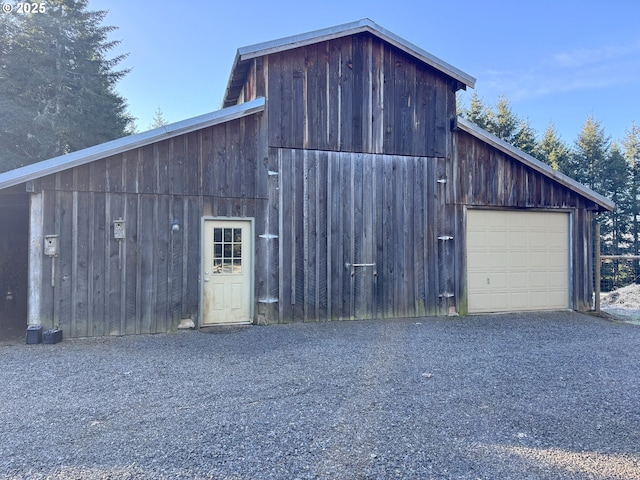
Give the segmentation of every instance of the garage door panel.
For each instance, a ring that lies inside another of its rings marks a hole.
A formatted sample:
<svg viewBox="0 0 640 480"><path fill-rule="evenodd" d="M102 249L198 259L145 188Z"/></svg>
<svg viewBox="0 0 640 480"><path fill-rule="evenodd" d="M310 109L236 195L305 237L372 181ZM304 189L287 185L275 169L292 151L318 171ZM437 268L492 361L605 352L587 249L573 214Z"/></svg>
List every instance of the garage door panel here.
<svg viewBox="0 0 640 480"><path fill-rule="evenodd" d="M565 291L561 290L553 291L548 293L548 300L549 304L558 309L566 308L567 302L567 296Z"/></svg>
<svg viewBox="0 0 640 480"><path fill-rule="evenodd" d="M504 272L497 271L487 275L488 280L486 281L488 287L493 289L493 290L506 288L509 283L509 277L508 272L504 271Z"/></svg>
<svg viewBox="0 0 640 480"><path fill-rule="evenodd" d="M555 290L563 289L564 292L566 292L566 276L565 272L550 272L548 276L547 285L550 290L552 289Z"/></svg>
<svg viewBox="0 0 640 480"><path fill-rule="evenodd" d="M553 245L557 245L564 241L566 235L560 232L553 232L548 234L548 242L546 243Z"/></svg>
<svg viewBox="0 0 640 480"><path fill-rule="evenodd" d="M486 272L490 265L490 257L487 253L487 251L481 251L477 252L469 252L468 257L468 262L473 263L473 268L469 269L469 274L477 272Z"/></svg>
<svg viewBox="0 0 640 480"><path fill-rule="evenodd" d="M549 265L556 265L561 268L565 261L567 256L566 252L558 251L550 251L546 253L548 260Z"/></svg>
<svg viewBox="0 0 640 480"><path fill-rule="evenodd" d="M489 243L488 243L486 248L492 250L498 250L504 248L508 243L506 236L506 232L500 231L495 231L488 233L487 238Z"/></svg>
<svg viewBox="0 0 640 480"><path fill-rule="evenodd" d="M526 229L530 224L530 220L523 217L515 216L510 218L508 217L502 217L501 222L509 228L513 230Z"/></svg>
<svg viewBox="0 0 640 480"><path fill-rule="evenodd" d="M507 310L516 311L526 309L529 303L529 296L528 292L512 292L509 296L510 302L509 302Z"/></svg>
<svg viewBox="0 0 640 480"><path fill-rule="evenodd" d="M527 254L523 254L522 252L509 252L508 255L508 260L509 264L513 266L522 268L526 268L526 266L530 264L530 260ZM487 259L487 263L491 263L488 261Z"/></svg>
<svg viewBox="0 0 640 480"><path fill-rule="evenodd" d="M524 263L523 268L533 269L541 265L546 265L548 261L547 256L547 252L543 250L535 250L526 253L522 255L523 261Z"/></svg>
<svg viewBox="0 0 640 480"><path fill-rule="evenodd" d="M467 279L469 312L488 312L563 309L569 306L569 213L495 210L468 210L467 215Z"/></svg>
<svg viewBox="0 0 640 480"><path fill-rule="evenodd" d="M511 249L519 249L525 251L527 246L529 243L529 233L525 231L510 231L505 236L505 242L502 243L505 248L509 245Z"/></svg>
<svg viewBox="0 0 640 480"><path fill-rule="evenodd" d="M532 271L529 276L529 284L533 292L534 291L545 291L547 288L550 281L549 277L549 273L546 271L542 271L538 272Z"/></svg>
<svg viewBox="0 0 640 480"><path fill-rule="evenodd" d="M513 285L525 285L528 280L528 272L524 271L511 271L509 277L509 281L502 286L506 289L510 289L512 291L518 291Z"/></svg>
<svg viewBox="0 0 640 480"><path fill-rule="evenodd" d="M487 307L494 305L500 305L507 309L508 305L508 298L506 294L502 293L494 293L486 296L486 303Z"/></svg>
<svg viewBox="0 0 640 480"><path fill-rule="evenodd" d="M539 294L537 295L533 295L531 299L530 298L530 303L531 309L535 310L536 309L542 310L543 309L548 309L547 305L549 304L549 299L547 295L543 294Z"/></svg>

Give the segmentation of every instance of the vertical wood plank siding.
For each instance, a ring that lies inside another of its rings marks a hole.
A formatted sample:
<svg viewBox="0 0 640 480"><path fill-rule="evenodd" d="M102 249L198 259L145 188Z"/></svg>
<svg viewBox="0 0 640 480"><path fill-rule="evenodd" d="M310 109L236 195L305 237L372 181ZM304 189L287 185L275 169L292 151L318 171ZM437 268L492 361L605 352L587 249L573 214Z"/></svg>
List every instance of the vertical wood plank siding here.
<svg viewBox="0 0 640 480"><path fill-rule="evenodd" d="M366 33L362 33L267 56L269 68L261 71L268 76L266 89L269 118L269 145L273 147L318 150L354 152L430 157L446 157L450 150L450 121L455 115L455 82L436 70L422 64L403 52ZM244 90L252 90L252 84L247 83Z"/></svg>
<svg viewBox="0 0 640 480"><path fill-rule="evenodd" d="M438 314L438 274L437 241L434 226L436 222L436 159L428 158L284 149L272 149L272 153L277 156L281 180L280 191L283 214L280 255L281 287L279 302L283 321L292 321L367 318L387 318ZM376 266L350 268L348 264L372 264Z"/></svg>
<svg viewBox="0 0 640 480"><path fill-rule="evenodd" d="M43 235L59 234L60 254L55 260L55 287L51 287L51 265L48 257L43 261L41 321L46 328L59 325L69 337L164 332L174 329L181 318L198 318L199 286L200 219L202 215L254 217L257 225L264 225L267 205L267 177L266 150L259 138L261 115L255 115L177 137L42 178L40 182L44 202ZM113 236L113 221L122 217L126 223L126 237L120 246ZM256 285L265 283L266 270L256 271ZM171 225L175 219L180 223L180 232L172 232ZM257 258L256 265L263 264L262 258Z"/></svg>

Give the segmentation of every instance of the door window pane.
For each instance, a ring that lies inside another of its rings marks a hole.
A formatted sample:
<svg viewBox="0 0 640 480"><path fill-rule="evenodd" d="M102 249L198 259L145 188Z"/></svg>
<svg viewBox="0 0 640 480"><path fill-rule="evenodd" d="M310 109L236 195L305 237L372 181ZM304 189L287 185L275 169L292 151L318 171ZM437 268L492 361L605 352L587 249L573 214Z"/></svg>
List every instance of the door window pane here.
<svg viewBox="0 0 640 480"><path fill-rule="evenodd" d="M213 257L213 268L212 270L214 274L242 274L242 228L214 228Z"/></svg>

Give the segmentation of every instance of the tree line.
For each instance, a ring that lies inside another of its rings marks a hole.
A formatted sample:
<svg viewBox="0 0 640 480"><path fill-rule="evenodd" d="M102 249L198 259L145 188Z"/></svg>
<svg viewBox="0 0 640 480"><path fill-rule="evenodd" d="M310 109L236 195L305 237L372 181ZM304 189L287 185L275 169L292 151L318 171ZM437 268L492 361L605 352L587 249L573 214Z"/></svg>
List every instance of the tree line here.
<svg viewBox="0 0 640 480"><path fill-rule="evenodd" d="M513 112L509 100L502 95L494 105L486 105L475 91L471 96L468 107L459 107L459 114L502 139L615 202L615 211L599 215L597 220L601 225L601 253L609 255L640 255L640 127L633 122L625 132L624 138L614 140L606 134L601 122L589 115L573 143L566 145L551 122L540 138L527 120L521 118ZM639 262L629 263L604 263L602 273L603 287L614 288L640 279Z"/></svg>

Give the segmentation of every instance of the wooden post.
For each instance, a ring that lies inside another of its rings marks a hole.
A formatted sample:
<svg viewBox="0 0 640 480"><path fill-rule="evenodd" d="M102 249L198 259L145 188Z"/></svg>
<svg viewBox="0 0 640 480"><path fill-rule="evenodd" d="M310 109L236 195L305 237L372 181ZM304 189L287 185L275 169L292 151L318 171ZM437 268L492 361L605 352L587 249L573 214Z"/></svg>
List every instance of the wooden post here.
<svg viewBox="0 0 640 480"><path fill-rule="evenodd" d="M595 266L594 264L595 272L595 302L594 309L596 313L600 313L600 299L601 289L600 285L601 279L601 268L600 245L600 224L596 220L595 227Z"/></svg>

